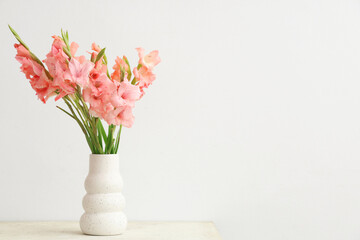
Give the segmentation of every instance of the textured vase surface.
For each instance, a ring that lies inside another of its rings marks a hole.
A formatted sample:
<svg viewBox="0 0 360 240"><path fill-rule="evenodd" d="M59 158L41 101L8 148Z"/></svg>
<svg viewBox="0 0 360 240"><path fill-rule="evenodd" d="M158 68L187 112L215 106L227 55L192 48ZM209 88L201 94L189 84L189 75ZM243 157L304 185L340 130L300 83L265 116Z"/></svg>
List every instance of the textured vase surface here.
<svg viewBox="0 0 360 240"><path fill-rule="evenodd" d="M123 183L119 170L119 156L116 154L90 154L89 171L85 181L85 187L87 194L84 196L82 204L85 211L80 220L80 226L83 233L90 235L97 235L102 236L122 234L125 230L127 225L127 220L126 216L123 212L125 205L125 200L121 192Z"/></svg>

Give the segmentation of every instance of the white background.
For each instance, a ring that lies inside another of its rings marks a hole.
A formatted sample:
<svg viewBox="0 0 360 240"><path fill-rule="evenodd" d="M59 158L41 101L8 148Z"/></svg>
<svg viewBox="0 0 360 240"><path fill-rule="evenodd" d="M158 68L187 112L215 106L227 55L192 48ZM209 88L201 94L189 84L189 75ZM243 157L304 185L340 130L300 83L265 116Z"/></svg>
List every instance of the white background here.
<svg viewBox="0 0 360 240"><path fill-rule="evenodd" d="M111 66L116 56L127 55L134 66L138 58L134 47L142 46L149 51L155 49L160 51L162 62L156 69L157 79L135 110L136 119L133 128L123 130L120 149L121 170L125 183L124 194L127 200L126 212L130 220L213 220L225 240L240 239L268 240L295 239L360 239L360 1L305 1L70 1L28 1L0 0L0 66L1 70L0 105L1 112L0 125L0 221L29 220L78 220L82 213L81 200L84 193L83 182L87 174L89 150L81 131L74 121L55 108L55 104L64 105L61 101L54 103L52 99L45 105L38 100L15 60L14 39L7 27L9 22L42 60L50 49L51 35L60 34L60 28L69 30L70 39L80 44L79 53L85 54L93 41L106 48Z"/></svg>

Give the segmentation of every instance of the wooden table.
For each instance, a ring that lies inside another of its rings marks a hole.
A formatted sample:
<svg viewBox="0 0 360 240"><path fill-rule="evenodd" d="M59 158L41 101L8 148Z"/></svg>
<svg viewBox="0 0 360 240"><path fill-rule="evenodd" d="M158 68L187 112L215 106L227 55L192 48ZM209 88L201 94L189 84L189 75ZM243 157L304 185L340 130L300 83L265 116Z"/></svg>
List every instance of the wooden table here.
<svg viewBox="0 0 360 240"><path fill-rule="evenodd" d="M124 234L115 236L93 236L83 235L80 229L78 222L72 222L69 221L65 222L0 222L0 240L82 240L162 240L221 240L221 238L212 222L143 222L139 221L135 222L129 222L127 230Z"/></svg>

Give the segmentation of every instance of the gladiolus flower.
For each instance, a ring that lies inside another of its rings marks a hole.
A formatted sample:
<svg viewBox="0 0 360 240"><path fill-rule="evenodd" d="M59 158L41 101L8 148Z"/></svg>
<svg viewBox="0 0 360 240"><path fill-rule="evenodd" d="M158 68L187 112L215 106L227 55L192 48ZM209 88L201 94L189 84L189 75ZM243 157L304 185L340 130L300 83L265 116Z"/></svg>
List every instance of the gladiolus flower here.
<svg viewBox="0 0 360 240"><path fill-rule="evenodd" d="M70 80L71 82L83 87L87 86L87 85L89 81L89 74L92 69L95 65L89 61L84 61L86 62L81 63L77 60L74 58L72 58L69 63L68 65L69 71L65 72L64 77L65 75L65 78Z"/></svg>
<svg viewBox="0 0 360 240"><path fill-rule="evenodd" d="M156 50L153 51L146 55L145 54L145 50L142 48L136 48L136 49L138 52L139 60L139 64L140 64L151 70L158 64L159 64L161 60L158 54L159 52Z"/></svg>
<svg viewBox="0 0 360 240"><path fill-rule="evenodd" d="M112 79L115 80L119 81L119 82L123 80L123 79L127 77L127 72L129 71L129 67L124 60L119 57L117 57L115 61L116 63L113 67L114 71L111 76ZM122 57L125 58L125 57L126 56Z"/></svg>
<svg viewBox="0 0 360 240"><path fill-rule="evenodd" d="M157 50L153 51L146 55L144 53L144 49L142 48L137 48L139 59L139 64L140 68L134 68L133 71L136 81L136 83L139 87L141 92L141 96L145 95L144 88L148 88L156 78L155 74L152 72L154 67L161 61L160 57L158 56L158 52Z"/></svg>
<svg viewBox="0 0 360 240"><path fill-rule="evenodd" d="M105 122L106 120L108 124L121 125L122 125L129 128L133 125L135 117L133 116L132 112L132 108L129 106L123 105L125 106L120 107L108 112L105 117Z"/></svg>
<svg viewBox="0 0 360 240"><path fill-rule="evenodd" d="M30 81L32 87L41 101L46 102L50 96L57 95L55 100L74 94L78 89L82 90L79 95L73 96L67 100L71 101L77 98L83 99L88 105L89 113L93 116L103 119L110 125L122 125L126 127L132 127L134 120L134 116L132 112L136 102L144 95L144 89L151 85L156 77L153 71L154 67L161 61L157 50L151 52L146 55L143 48L137 48L139 59L138 66L133 69L133 73L134 79L131 79L132 74L128 60L124 55L123 58L117 57L113 66L114 72L109 76L105 54L97 62L96 59L102 49L96 44L92 43L91 61L87 60L84 56L75 56L77 50L79 46L76 42L69 43L67 32L62 32L62 38L53 35L53 41L50 52L46 56L44 62L48 70L45 69L44 65L21 44L14 44L17 51L16 59L21 63L21 70ZM15 36L21 43L25 45L15 32L11 29Z"/></svg>
<svg viewBox="0 0 360 240"><path fill-rule="evenodd" d="M21 63L21 71L25 74L26 78L30 80L30 84L35 91L38 97L42 102L46 103L49 97L55 94L55 89L51 80L47 76L44 68L38 63L32 59L29 51L25 47L20 44L15 44L14 46L17 51L16 60Z"/></svg>

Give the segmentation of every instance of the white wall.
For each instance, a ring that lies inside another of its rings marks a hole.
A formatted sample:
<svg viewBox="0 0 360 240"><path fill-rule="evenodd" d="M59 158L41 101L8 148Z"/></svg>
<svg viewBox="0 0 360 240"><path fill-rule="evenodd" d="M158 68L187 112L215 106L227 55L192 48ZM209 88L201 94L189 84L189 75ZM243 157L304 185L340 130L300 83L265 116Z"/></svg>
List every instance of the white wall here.
<svg viewBox="0 0 360 240"><path fill-rule="evenodd" d="M55 108L56 103L52 101L45 105L38 101L15 60L14 39L6 27L9 22L36 53L43 58L50 48L52 34L59 34L61 28L69 30L71 40L80 43L80 52L84 54L93 41L107 48L109 61L113 63L116 56L126 54L134 64L137 59L134 47L143 46L148 50L159 49L163 61L156 70L158 78L135 109L136 121L132 129L126 129L123 133L120 150L122 172L125 182L124 194L128 202L126 212L131 220L214 220L225 240L236 239L276 240L285 239L360 239L360 1L335 0L313 1L144 1L35 1L1 0L0 5L0 65L1 71L0 106L1 110L0 165L0 220L77 220L82 213L81 199L84 194L83 182L87 172L89 151L80 130L72 120Z"/></svg>

